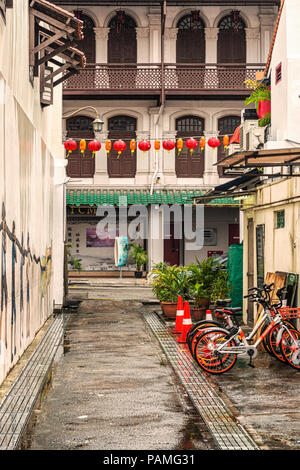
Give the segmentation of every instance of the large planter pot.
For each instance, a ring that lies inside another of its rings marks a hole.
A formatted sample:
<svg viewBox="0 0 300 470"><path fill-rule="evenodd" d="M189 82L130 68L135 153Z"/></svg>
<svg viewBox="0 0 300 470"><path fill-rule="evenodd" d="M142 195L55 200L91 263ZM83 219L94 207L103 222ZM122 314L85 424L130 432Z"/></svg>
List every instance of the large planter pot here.
<svg viewBox="0 0 300 470"><path fill-rule="evenodd" d="M205 319L206 311L206 307L203 308L192 306L191 310L191 314L193 319L195 322L198 321L203 320Z"/></svg>
<svg viewBox="0 0 300 470"><path fill-rule="evenodd" d="M134 276L135 274L135 278L142 278L143 274L143 272L141 271L135 271Z"/></svg>
<svg viewBox="0 0 300 470"><path fill-rule="evenodd" d="M167 317L171 319L175 319L176 318L177 308L177 303L165 302L161 302L161 307L163 311L163 312Z"/></svg>
<svg viewBox="0 0 300 470"><path fill-rule="evenodd" d="M263 101L259 101L258 105L257 114L260 120L261 119L266 115L266 114L271 113L271 101L269 100L265 100Z"/></svg>

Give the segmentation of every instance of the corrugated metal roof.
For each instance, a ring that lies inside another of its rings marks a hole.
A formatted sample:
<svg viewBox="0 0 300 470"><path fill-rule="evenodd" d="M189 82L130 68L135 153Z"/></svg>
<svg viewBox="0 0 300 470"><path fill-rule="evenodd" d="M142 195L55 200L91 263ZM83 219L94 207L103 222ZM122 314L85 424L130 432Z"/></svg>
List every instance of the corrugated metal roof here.
<svg viewBox="0 0 300 470"><path fill-rule="evenodd" d="M68 206L88 206L92 207L102 205L110 205L114 206L138 204L146 205L157 204L177 204L179 205L194 204L195 198L203 195L202 190L166 190L154 191L152 195L151 195L149 190L123 190L97 189L93 190L85 189L68 189L67 192L66 201ZM232 198L223 198L210 201L208 205L219 206L238 206L240 203Z"/></svg>

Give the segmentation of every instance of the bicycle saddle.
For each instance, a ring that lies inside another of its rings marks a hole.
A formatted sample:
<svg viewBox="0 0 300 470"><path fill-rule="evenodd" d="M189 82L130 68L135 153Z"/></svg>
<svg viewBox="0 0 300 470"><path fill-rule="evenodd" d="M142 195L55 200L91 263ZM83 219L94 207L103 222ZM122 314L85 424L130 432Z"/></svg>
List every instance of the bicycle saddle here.
<svg viewBox="0 0 300 470"><path fill-rule="evenodd" d="M243 313L241 308L239 307L226 307L223 309L216 309L215 311L218 313L226 313L230 315L242 315Z"/></svg>
<svg viewBox="0 0 300 470"><path fill-rule="evenodd" d="M216 301L216 305L219 307L224 307L232 302L232 299L219 299Z"/></svg>

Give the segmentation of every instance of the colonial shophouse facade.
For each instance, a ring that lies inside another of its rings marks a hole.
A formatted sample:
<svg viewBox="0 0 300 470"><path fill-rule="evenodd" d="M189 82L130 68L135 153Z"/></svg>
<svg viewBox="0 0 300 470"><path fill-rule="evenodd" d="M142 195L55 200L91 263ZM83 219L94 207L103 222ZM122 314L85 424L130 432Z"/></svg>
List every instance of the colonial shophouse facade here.
<svg viewBox="0 0 300 470"><path fill-rule="evenodd" d="M278 0L252 0L236 2L217 0L192 2L188 1L115 1L107 0L82 1L55 0L56 4L72 12L84 22L84 38L81 47L87 58L87 66L64 82L64 133L78 140L94 138L92 123L95 118L95 108L104 122L103 130L96 135L103 147L94 156L86 150L84 158L79 149L69 156L67 170L69 180L67 190L68 240L72 245L72 254L81 259L84 271L111 271L115 269L112 243L103 244L95 242L96 210L98 205L107 203L118 207L121 195L126 196L128 204L141 203L149 209L149 227L153 226L153 210L160 204L193 205L194 197L228 180L231 176L226 175L214 165L224 154L223 146L214 150L206 145L203 151L198 147L192 154L184 147L180 154L176 148L169 153L161 148L157 153L153 144L156 139L164 140L194 137L198 139L232 134L240 123L245 97L250 94L244 82L249 78L255 79L256 73L264 68L271 42L279 4ZM150 238L144 242L149 255L149 268L159 261L166 261L174 264L194 262L196 255L200 260L215 252L226 253L229 245L240 241L239 221L240 214L238 201L228 199L208 204L205 208L204 247L200 250L189 250L185 239L175 240L172 226L169 240ZM128 146L120 157L113 148L107 155L105 144L107 138L113 141L122 139L129 143L131 139L151 141L151 151L144 154L138 149L131 152ZM161 215L157 220L163 224Z"/></svg>

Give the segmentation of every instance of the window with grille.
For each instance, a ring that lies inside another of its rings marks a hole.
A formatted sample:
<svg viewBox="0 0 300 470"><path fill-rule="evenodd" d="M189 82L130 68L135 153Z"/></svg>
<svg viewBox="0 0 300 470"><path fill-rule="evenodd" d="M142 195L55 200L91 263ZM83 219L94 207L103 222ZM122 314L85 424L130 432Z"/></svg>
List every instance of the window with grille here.
<svg viewBox="0 0 300 470"><path fill-rule="evenodd" d="M219 23L219 26L218 26L220 30L229 30L233 31L244 30L245 28L245 24L243 20L240 17L236 20L235 21L233 15L227 15L229 16L225 16Z"/></svg>
<svg viewBox="0 0 300 470"><path fill-rule="evenodd" d="M277 229L286 227L285 226L285 211L283 210L279 211L276 211L275 214L275 225Z"/></svg>
<svg viewBox="0 0 300 470"><path fill-rule="evenodd" d="M176 124L176 129L178 132L178 134L185 133L189 133L192 137L199 136L201 137L203 135L204 127L204 120L201 118L194 116L189 116L177 119Z"/></svg>
<svg viewBox="0 0 300 470"><path fill-rule="evenodd" d="M194 17L191 13L181 18L177 24L177 29L178 27L179 31L184 30L189 30L187 31L196 30L204 30L205 25L204 24L202 20L199 16Z"/></svg>

